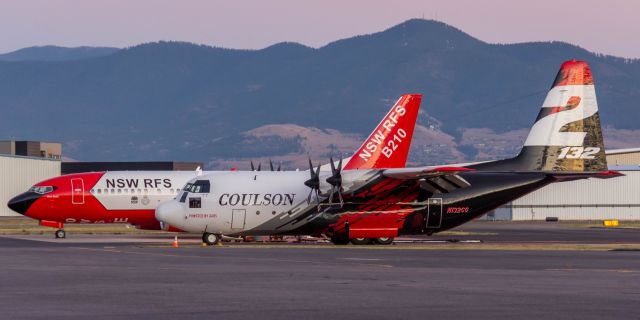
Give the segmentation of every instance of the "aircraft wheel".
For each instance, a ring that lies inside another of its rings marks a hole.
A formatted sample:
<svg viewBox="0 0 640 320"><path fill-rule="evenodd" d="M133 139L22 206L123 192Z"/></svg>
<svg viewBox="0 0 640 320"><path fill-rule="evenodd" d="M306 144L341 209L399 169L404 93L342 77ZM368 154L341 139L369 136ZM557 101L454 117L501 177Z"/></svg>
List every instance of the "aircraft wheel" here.
<svg viewBox="0 0 640 320"><path fill-rule="evenodd" d="M392 243L393 243L394 239L393 237L383 237L379 238L376 238L374 239L375 243L383 245L388 245Z"/></svg>
<svg viewBox="0 0 640 320"><path fill-rule="evenodd" d="M355 245L366 245L371 243L372 241L372 239L368 238L352 238L354 239L350 239L350 242Z"/></svg>
<svg viewBox="0 0 640 320"><path fill-rule="evenodd" d="M332 237L331 238L331 242L336 245L346 245L350 242L349 241L348 237L344 236L334 236Z"/></svg>
<svg viewBox="0 0 640 320"><path fill-rule="evenodd" d="M221 237L215 234L204 232L202 238L203 243L207 244L208 245L215 245L219 242Z"/></svg>
<svg viewBox="0 0 640 320"><path fill-rule="evenodd" d="M62 229L60 229L55 232L55 238L58 239L62 239L66 238L66 232Z"/></svg>

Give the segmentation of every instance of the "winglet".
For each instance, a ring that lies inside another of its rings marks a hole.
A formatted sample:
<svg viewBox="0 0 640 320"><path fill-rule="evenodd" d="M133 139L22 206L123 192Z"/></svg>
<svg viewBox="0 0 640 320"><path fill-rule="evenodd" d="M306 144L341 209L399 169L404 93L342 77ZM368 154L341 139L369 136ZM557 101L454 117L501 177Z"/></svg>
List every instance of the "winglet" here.
<svg viewBox="0 0 640 320"><path fill-rule="evenodd" d="M421 101L422 95L418 94L405 94L396 102L389 112L383 119L354 155L344 167L345 170L356 169L387 168L401 168L405 166L408 155Z"/></svg>
<svg viewBox="0 0 640 320"><path fill-rule="evenodd" d="M607 171L598 173L598 174L596 177L603 179L613 178L617 177L624 176L624 174L618 171L611 170Z"/></svg>

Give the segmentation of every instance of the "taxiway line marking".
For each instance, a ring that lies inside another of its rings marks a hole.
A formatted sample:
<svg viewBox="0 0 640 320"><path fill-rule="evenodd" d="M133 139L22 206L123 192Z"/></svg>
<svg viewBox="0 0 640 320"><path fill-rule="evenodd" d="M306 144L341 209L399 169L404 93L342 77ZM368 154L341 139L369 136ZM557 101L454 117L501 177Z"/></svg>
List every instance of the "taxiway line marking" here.
<svg viewBox="0 0 640 320"><path fill-rule="evenodd" d="M551 268L549 269L543 269L546 271L569 271L567 272L576 271L598 272L605 272L624 273L636 273L640 272L640 270L626 269L592 269L584 268L586 269L578 268Z"/></svg>
<svg viewBox="0 0 640 320"><path fill-rule="evenodd" d="M155 256L174 257L185 258L208 259L212 259L221 258L217 256L183 255L148 252L131 251L108 249L99 249L80 247L72 247L76 249L91 251L114 253L141 255ZM316 264L314 265L342 265L344 264L334 263L327 261L296 260L288 259L259 258L258 258L232 257L231 258L238 260L238 259L252 261L265 261L287 263ZM348 263L349 265L388 268L392 268L392 265L384 264L356 263Z"/></svg>

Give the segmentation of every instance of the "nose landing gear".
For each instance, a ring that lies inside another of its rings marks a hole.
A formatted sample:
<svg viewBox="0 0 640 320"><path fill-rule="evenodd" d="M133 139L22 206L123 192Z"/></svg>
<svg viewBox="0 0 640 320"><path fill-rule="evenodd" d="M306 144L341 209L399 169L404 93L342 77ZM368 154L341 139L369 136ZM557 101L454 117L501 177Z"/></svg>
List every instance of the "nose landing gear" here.
<svg viewBox="0 0 640 320"><path fill-rule="evenodd" d="M212 245L217 245L221 240L221 236L216 234L206 232L204 233L203 234L202 239L203 243L204 243L211 246Z"/></svg>
<svg viewBox="0 0 640 320"><path fill-rule="evenodd" d="M58 239L62 239L66 238L66 233L64 229L57 229L55 233L55 238Z"/></svg>

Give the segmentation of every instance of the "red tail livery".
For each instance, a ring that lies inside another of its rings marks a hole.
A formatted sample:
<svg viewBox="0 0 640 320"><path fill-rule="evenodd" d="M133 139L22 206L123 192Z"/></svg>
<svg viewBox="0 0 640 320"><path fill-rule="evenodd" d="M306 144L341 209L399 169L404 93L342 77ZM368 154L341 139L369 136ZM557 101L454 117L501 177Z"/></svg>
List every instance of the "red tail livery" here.
<svg viewBox="0 0 640 320"><path fill-rule="evenodd" d="M345 170L356 169L387 168L400 168L405 166L418 113L421 101L422 95L418 94L407 94L400 97L394 106L344 167Z"/></svg>

